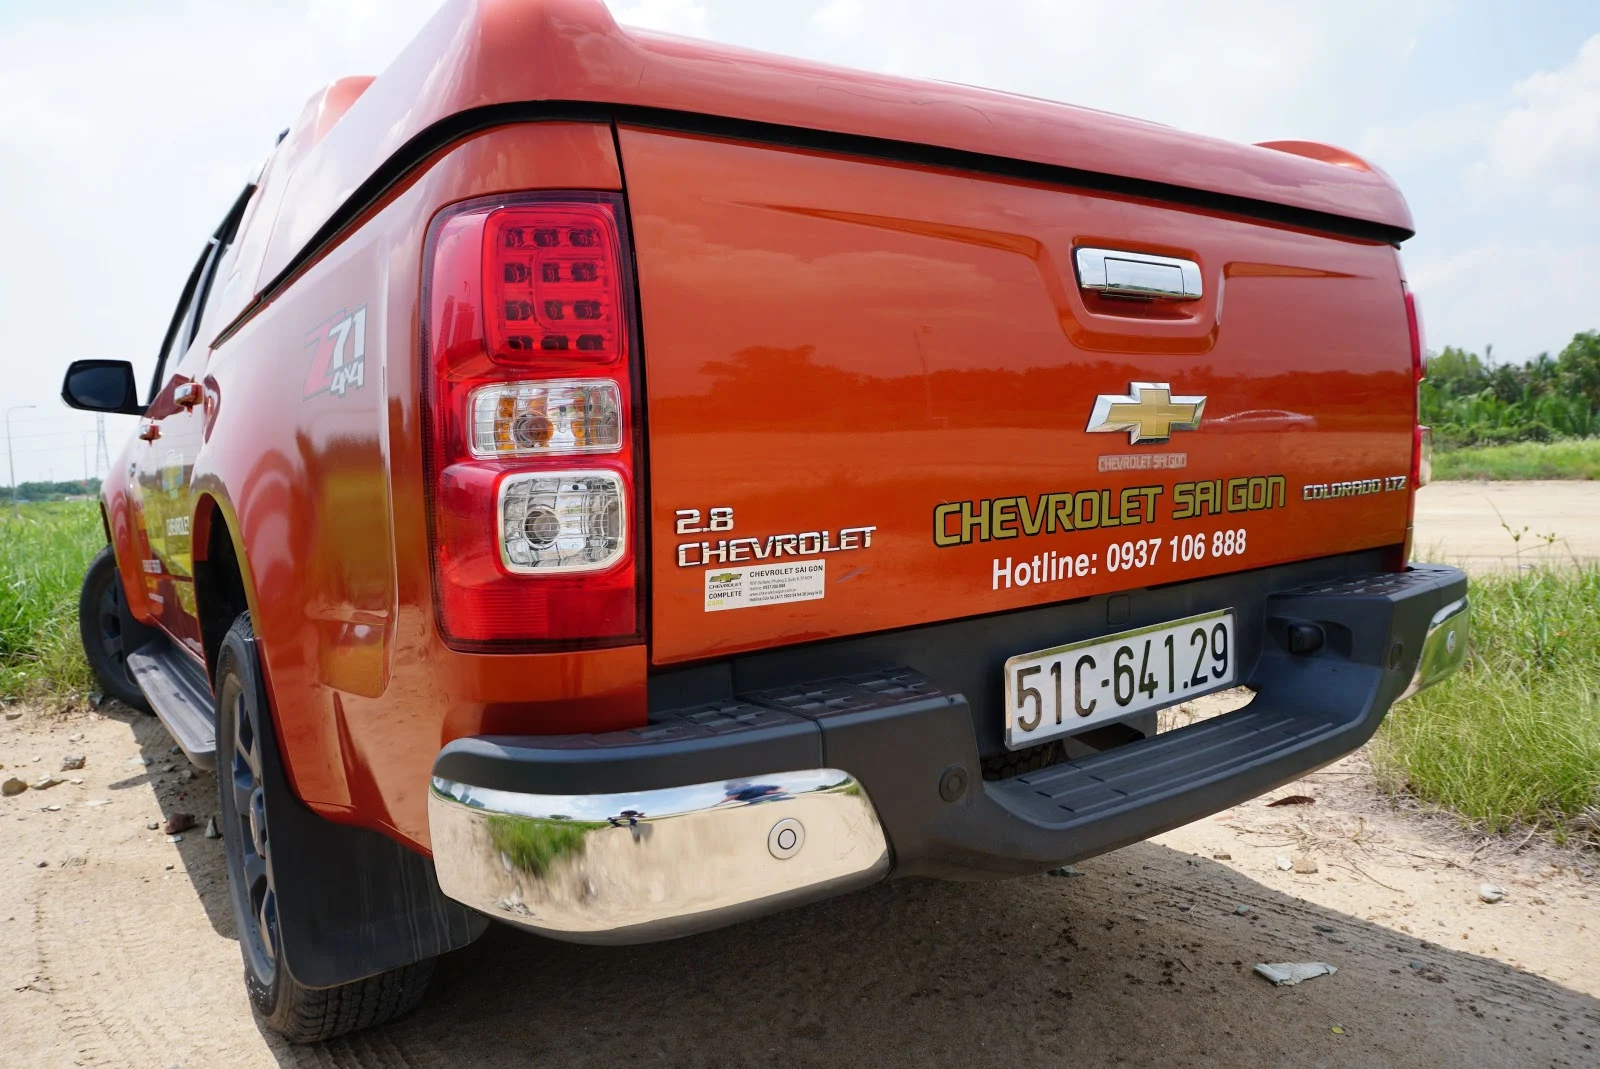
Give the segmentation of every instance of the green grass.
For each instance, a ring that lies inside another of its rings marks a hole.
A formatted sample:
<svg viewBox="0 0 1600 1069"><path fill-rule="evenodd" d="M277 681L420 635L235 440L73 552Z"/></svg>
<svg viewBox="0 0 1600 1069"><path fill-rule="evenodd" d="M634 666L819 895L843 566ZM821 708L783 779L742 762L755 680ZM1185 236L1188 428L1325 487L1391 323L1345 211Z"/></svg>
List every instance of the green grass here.
<svg viewBox="0 0 1600 1069"><path fill-rule="evenodd" d="M488 830L494 847L518 870L535 875L544 875L555 862L563 857L582 853L585 847L584 837L587 832L606 827L606 822L538 820L492 813L488 819Z"/></svg>
<svg viewBox="0 0 1600 1069"><path fill-rule="evenodd" d="M1502 833L1514 828L1537 826L1561 842L1576 838L1600 847L1600 565L1558 568L1476 577L1472 585L1472 635L1468 662L1458 675L1395 706L1372 746L1373 761L1381 786L1452 809L1486 831Z"/></svg>
<svg viewBox="0 0 1600 1069"><path fill-rule="evenodd" d="M93 502L23 504L15 515L8 503L0 513L0 698L43 697L64 701L89 692L92 676L83 658L77 626L77 600L88 562L105 543L97 505Z"/></svg>
<svg viewBox="0 0 1600 1069"><path fill-rule="evenodd" d="M1537 480L1560 479L1587 480L1600 479L1600 439L1589 438L1546 443L1531 442L1436 451L1433 459L1432 476L1435 480Z"/></svg>

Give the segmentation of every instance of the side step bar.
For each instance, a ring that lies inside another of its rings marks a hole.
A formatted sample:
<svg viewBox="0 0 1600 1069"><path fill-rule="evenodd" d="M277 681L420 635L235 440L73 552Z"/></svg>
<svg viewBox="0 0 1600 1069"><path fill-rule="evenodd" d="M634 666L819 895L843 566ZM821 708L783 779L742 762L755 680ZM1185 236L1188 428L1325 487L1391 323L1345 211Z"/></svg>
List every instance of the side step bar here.
<svg viewBox="0 0 1600 1069"><path fill-rule="evenodd" d="M199 768L213 770L216 764L216 720L211 686L201 667L164 637L158 637L127 656L129 669L159 718L191 762Z"/></svg>

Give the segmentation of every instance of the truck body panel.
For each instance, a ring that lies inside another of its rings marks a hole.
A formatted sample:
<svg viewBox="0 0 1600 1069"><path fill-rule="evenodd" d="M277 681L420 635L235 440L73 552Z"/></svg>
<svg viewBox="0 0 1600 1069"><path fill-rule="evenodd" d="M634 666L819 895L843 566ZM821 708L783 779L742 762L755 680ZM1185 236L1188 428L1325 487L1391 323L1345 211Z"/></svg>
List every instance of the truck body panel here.
<svg viewBox="0 0 1600 1069"><path fill-rule="evenodd" d="M623 127L620 138L635 230L649 397L652 509L653 662L667 663L999 611L1404 542L1414 386L1398 263L1391 247L1195 211L992 177ZM1199 263L1205 295L1177 305L1099 297L1078 287L1073 250L1085 245L1180 257ZM1170 383L1172 395L1204 397L1201 429L1134 446L1126 433L1085 433L1098 395L1124 395L1135 382ZM823 566L821 592L801 585L758 607L709 612L717 575L800 562ZM1374 479L1388 490L1337 501L1309 497L1308 485ZM1209 551L1218 531L1246 531L1225 554ZM731 527L711 529L710 509L730 509ZM1199 559L1180 540L1205 535Z"/></svg>

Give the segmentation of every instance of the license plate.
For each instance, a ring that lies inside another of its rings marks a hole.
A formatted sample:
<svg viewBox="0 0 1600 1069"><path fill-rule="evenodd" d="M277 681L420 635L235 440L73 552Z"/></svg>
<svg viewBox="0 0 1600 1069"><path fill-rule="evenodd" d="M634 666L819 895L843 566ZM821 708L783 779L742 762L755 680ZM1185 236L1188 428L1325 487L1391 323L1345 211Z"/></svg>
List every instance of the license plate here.
<svg viewBox="0 0 1600 1069"><path fill-rule="evenodd" d="M1005 664L1006 748L1020 749L1048 739L1179 702L1233 685L1235 676L1234 616L1227 609L1012 657Z"/></svg>

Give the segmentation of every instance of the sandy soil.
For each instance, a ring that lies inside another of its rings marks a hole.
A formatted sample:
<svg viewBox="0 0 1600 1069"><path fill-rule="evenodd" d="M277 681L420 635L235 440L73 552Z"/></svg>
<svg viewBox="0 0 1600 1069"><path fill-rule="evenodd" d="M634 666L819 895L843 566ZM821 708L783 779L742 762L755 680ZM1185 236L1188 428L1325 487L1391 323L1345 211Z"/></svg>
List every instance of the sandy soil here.
<svg viewBox="0 0 1600 1069"><path fill-rule="evenodd" d="M893 883L785 915L677 942L630 948L575 948L500 928L443 961L422 1010L396 1025L316 1049L288 1048L257 1024L245 999L218 843L200 834L216 794L210 774L190 779L156 720L116 707L63 717L28 708L0 725L0 778L57 770L64 752L87 756L81 780L0 800L0 1050L17 1066L278 1066L948 1065L1290 1066L1600 1065L1600 881L1573 856L1476 845L1444 825L1379 805L1357 757L1274 794L1314 796L1313 805L1275 808L1258 801L1080 866L1080 877L1033 877L995 884ZM1278 990L1250 972L1255 962L1328 961L1339 973ZM197 814L201 825L174 845L146 825L178 810ZM1315 859L1315 875L1279 871L1278 857ZM1476 888L1490 880L1508 890L1498 905L1480 903Z"/></svg>
<svg viewBox="0 0 1600 1069"><path fill-rule="evenodd" d="M1471 570L1505 569L1534 563L1600 559L1600 481L1434 482L1417 493L1414 542L1419 559L1446 560Z"/></svg>

